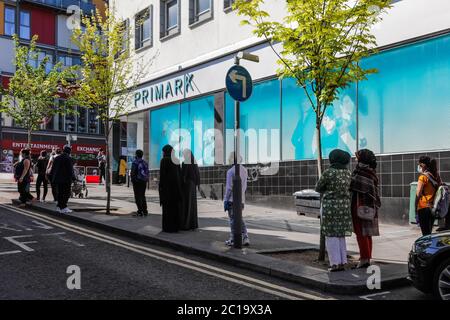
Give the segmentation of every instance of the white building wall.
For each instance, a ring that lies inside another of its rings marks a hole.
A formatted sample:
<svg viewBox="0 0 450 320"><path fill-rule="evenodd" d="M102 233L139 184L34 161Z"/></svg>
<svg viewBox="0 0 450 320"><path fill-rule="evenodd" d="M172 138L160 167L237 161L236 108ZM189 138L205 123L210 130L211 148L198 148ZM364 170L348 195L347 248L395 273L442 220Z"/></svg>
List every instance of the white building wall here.
<svg viewBox="0 0 450 320"><path fill-rule="evenodd" d="M179 77L186 73L194 73L195 90L184 97L178 96L138 107L144 109L184 98L222 89L225 87L225 75L227 70L233 63L233 56L223 57L244 48L260 43L264 39L258 39L252 35L252 27L239 25L242 18L233 11L226 13L223 9L223 0L214 0L214 19L191 29L189 25L189 19L188 0L181 0L181 33L177 36L160 42L159 0L124 1L114 0L118 16L130 19L130 25L134 30L134 15L153 4L153 46L136 53L138 57L148 61L154 58L152 66L148 68L142 82L150 82L143 87L153 85ZM450 0L403 0L395 3L389 13L385 15L383 21L374 27L373 32L376 37L379 46L383 46L450 28ZM261 60L259 64L248 62L243 62L250 72L255 80L274 75L277 69L276 56L267 45L249 50L260 56ZM272 20L281 21L285 13L285 0L267 0L265 10L270 13ZM134 50L134 38L131 46ZM130 111L138 110L131 107ZM210 61L222 57L215 61Z"/></svg>
<svg viewBox="0 0 450 320"><path fill-rule="evenodd" d="M14 53L14 43L12 39L4 38L0 37L0 73L13 73L15 72L14 63L13 65Z"/></svg>

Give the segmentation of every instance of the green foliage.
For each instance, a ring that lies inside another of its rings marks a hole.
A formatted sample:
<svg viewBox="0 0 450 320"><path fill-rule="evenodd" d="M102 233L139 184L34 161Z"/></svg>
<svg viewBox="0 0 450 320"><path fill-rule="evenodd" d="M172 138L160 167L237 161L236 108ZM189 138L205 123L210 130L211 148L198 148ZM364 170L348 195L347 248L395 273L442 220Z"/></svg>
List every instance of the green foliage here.
<svg viewBox="0 0 450 320"><path fill-rule="evenodd" d="M145 68L137 68L130 52L130 46L131 32L124 22L118 19L112 10L108 8L102 16L98 10L92 15L83 15L81 21L85 29L74 29L72 40L81 52L82 65L79 69L81 76L73 97L81 104L93 108L98 108L99 118L108 126L110 120L117 120L120 116L125 114L129 107L133 105L131 97L143 74Z"/></svg>
<svg viewBox="0 0 450 320"><path fill-rule="evenodd" d="M55 100L59 98L58 88L64 88L68 85L67 80L73 78L73 74L71 69L62 69L62 65L59 63L53 66L49 72L46 71L46 66L49 61L49 57L46 57L36 66L31 65L29 61L32 60L38 61L39 52L36 48L37 35L33 36L29 46L20 44L19 40L16 35L13 37L15 44L15 57L13 62L16 68L15 74L10 81L9 88L2 90L3 99L0 103L0 111L13 118L16 124L26 129L30 136L33 131L39 130L41 125L45 119L56 114L67 112L55 107Z"/></svg>
<svg viewBox="0 0 450 320"><path fill-rule="evenodd" d="M359 66L358 62L372 52L376 46L376 39L371 33L371 27L381 20L382 16L390 7L391 0L286 0L286 6L287 14L281 22L268 21L270 15L261 8L265 5L265 0L237 0L233 7L238 10L238 14L247 17L241 24L254 26L254 33L271 41L271 45L280 42L283 46L282 52L277 53L280 67L278 73L280 77L293 77L304 90L317 116L317 123L320 125L326 109L337 97L339 91L353 82L365 80L368 74L375 73L376 69L364 69Z"/></svg>

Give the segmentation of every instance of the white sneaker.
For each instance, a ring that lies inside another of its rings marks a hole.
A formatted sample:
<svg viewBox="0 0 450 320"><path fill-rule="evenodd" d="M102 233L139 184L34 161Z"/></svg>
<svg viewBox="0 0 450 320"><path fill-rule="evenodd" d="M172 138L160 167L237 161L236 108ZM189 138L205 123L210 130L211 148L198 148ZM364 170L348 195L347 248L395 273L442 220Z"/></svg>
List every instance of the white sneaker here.
<svg viewBox="0 0 450 320"><path fill-rule="evenodd" d="M56 207L56 212L58 213L62 213L60 208L58 207Z"/></svg>
<svg viewBox="0 0 450 320"><path fill-rule="evenodd" d="M249 246L250 244L249 238L247 237L243 239L243 246Z"/></svg>
<svg viewBox="0 0 450 320"><path fill-rule="evenodd" d="M65 214L72 213L72 210L67 207L63 209L62 208L61 213Z"/></svg>

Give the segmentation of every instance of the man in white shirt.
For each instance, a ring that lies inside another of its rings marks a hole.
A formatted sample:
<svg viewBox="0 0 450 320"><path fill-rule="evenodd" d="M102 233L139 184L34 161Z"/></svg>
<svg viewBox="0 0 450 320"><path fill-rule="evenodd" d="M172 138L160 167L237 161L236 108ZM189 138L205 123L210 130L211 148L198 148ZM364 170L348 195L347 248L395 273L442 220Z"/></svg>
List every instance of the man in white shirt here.
<svg viewBox="0 0 450 320"><path fill-rule="evenodd" d="M224 208L228 213L230 221L230 227L231 231L230 235L230 239L224 243L229 246L234 246L234 235L233 233L235 220L233 210L233 180L235 176L235 167L234 165L227 171L226 182L226 191L224 199ZM242 206L244 209L245 198L245 194L247 187L247 181L248 173L246 168L241 164L239 166L240 177L242 182ZM243 218L242 220L242 243L245 247L250 245L247 229ZM234 152L232 152L229 157L229 163L234 163ZM242 158L239 156L238 163L242 163Z"/></svg>

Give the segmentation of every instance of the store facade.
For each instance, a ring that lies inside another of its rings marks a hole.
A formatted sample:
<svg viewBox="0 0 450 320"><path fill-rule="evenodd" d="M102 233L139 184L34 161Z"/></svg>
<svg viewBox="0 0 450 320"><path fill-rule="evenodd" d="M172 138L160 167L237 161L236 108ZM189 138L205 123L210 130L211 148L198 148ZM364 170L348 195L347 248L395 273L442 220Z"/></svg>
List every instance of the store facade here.
<svg viewBox="0 0 450 320"><path fill-rule="evenodd" d="M240 121L243 131L240 150L249 173L247 200L293 208L293 193L298 190L314 188L317 178L317 151L314 134L315 116L303 90L293 79L279 79L276 75L276 57L268 43L260 42L165 75L144 83L135 91L133 111L127 117L127 154L130 161L136 149L143 149L152 169L152 184L156 186L162 146L172 144L179 156L184 148L191 148L200 167L202 184L207 196L220 198L228 164L227 157L234 149L234 102L225 90L225 76L238 50L244 50L259 56L261 63L243 62L255 81L252 97L241 105ZM443 180L450 182L450 49L450 29L438 28L436 32L424 33L417 32L415 37L398 37L398 41L382 41L379 52L361 61L363 68L378 68L378 73L369 76L367 80L356 83L341 91L337 100L327 109L322 126L323 155L326 159L330 151L338 147L353 154L357 149L368 148L377 153L383 201L382 218L402 223L408 220L410 183L418 179L416 170L418 157L426 154L438 159Z"/></svg>

